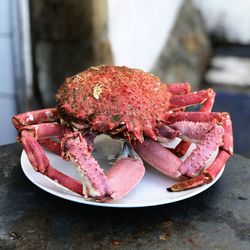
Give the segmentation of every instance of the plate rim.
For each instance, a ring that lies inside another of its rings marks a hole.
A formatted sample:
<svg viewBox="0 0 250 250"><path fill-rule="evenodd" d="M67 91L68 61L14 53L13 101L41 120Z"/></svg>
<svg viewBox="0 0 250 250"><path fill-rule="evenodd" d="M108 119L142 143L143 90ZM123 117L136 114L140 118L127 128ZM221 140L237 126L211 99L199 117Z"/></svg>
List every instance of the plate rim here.
<svg viewBox="0 0 250 250"><path fill-rule="evenodd" d="M22 150L20 159L21 165L22 170L27 178L35 185L46 192L63 199L81 204L96 206L102 207L121 208L130 208L149 207L168 204L178 202L190 198L199 194L203 192L209 188L217 182L220 178L224 172L225 166L221 169L218 175L209 183L189 190L187 194L182 196L176 197L172 199L160 199L159 201L149 202L129 203L118 203L104 202L104 203L86 200L81 196L53 181L49 178L43 174L39 173L41 176L39 178L45 179L47 181L54 184L63 190L67 191L67 193L59 192L49 188L39 183L29 172L38 173L32 166L29 161L25 150ZM118 201L126 200L124 198ZM28 170L29 166L31 169ZM189 192L192 190L194 192ZM54 155L58 157L60 156Z"/></svg>

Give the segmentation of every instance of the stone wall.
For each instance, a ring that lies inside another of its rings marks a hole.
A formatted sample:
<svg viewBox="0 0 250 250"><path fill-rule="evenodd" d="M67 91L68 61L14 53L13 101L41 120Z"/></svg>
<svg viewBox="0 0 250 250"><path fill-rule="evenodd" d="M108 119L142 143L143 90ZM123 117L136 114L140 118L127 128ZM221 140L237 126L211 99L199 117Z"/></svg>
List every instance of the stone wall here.
<svg viewBox="0 0 250 250"><path fill-rule="evenodd" d="M201 15L190 0L184 0L180 9L170 35L159 57L152 70L152 72L160 77L162 81L171 82L178 82L189 81L194 89L199 89L203 74L208 65L210 57L211 49L209 40L201 19Z"/></svg>

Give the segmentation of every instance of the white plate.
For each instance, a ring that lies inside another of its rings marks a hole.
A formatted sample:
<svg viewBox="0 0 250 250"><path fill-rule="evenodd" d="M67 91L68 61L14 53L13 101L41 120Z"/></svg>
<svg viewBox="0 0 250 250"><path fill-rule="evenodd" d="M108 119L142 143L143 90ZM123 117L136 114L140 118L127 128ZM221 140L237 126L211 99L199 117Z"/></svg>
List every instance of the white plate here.
<svg viewBox="0 0 250 250"><path fill-rule="evenodd" d="M42 189L56 196L72 201L90 205L109 207L142 207L153 206L175 202L189 198L202 192L210 187L219 179L225 169L223 168L216 178L211 183L192 189L179 192L170 192L166 191L166 188L177 182L165 176L156 170L149 166L146 166L146 172L141 182L125 197L123 199L106 203L100 203L92 201L87 201L81 196L73 192L54 182L47 177L34 170L29 161L24 150L21 156L21 163L23 171L30 181ZM121 148L121 142L116 140L116 141L106 136L99 136L95 142L96 148L94 155L103 168L106 169L114 162L115 158L118 154ZM72 164L63 160L58 156L46 151L48 157L52 166L58 169L62 172L77 179L80 179ZM190 149L187 153L184 158L188 155L195 146L196 145L191 145ZM177 144L176 139L170 143ZM217 152L211 157L214 158L217 154Z"/></svg>

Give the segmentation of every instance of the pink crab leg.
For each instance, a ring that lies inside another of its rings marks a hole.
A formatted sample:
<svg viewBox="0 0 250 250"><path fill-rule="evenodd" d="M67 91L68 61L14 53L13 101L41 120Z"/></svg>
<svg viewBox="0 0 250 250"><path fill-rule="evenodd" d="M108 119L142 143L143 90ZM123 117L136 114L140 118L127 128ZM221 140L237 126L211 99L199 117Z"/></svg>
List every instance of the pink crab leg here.
<svg viewBox="0 0 250 250"><path fill-rule="evenodd" d="M173 139L177 137L180 133L180 132L164 124L165 125L161 125L157 127L157 131L160 137L171 139Z"/></svg>
<svg viewBox="0 0 250 250"><path fill-rule="evenodd" d="M147 162L154 167L168 176L177 179L183 176L194 177L202 169L206 162L214 151L219 147L222 141L223 131L224 133L223 127L219 125L215 125L211 128L210 124L203 123L196 126L198 133L193 134L192 130L189 130L190 122L183 122L178 124L179 128L184 135L188 138L201 139L197 146L187 158L184 162L183 162L170 151L158 143L150 139L146 139L144 143L137 143L135 147L136 152Z"/></svg>
<svg viewBox="0 0 250 250"><path fill-rule="evenodd" d="M229 113L223 112L224 113L221 113L222 120L221 118L222 125L224 129L225 133L224 139L223 150L227 151L230 155L233 155L233 135L232 124Z"/></svg>
<svg viewBox="0 0 250 250"><path fill-rule="evenodd" d="M213 90L209 89L208 93L208 97L206 101L203 103L198 111L199 112L211 112L214 104L216 94L215 93Z"/></svg>
<svg viewBox="0 0 250 250"><path fill-rule="evenodd" d="M161 172L170 177L177 179L179 179L182 175L179 170L179 166L181 165L182 161L163 146L157 142L156 142L149 138L145 139L143 143L137 142L134 146L135 149L141 158L157 169Z"/></svg>
<svg viewBox="0 0 250 250"><path fill-rule="evenodd" d="M112 196L113 199L120 199L127 195L140 181L144 175L145 171L145 169L141 161L127 157L128 158L123 158L116 161L116 162L112 167L107 173L108 183L110 187L113 191Z"/></svg>
<svg viewBox="0 0 250 250"><path fill-rule="evenodd" d="M182 174L189 177L193 177L197 175L199 172L204 166L207 160L209 159L213 152L217 150L222 143L222 142L224 131L223 127L219 125L215 125L203 138L197 145L196 147L183 163L180 165L179 169Z"/></svg>
<svg viewBox="0 0 250 250"><path fill-rule="evenodd" d="M58 113L57 109L53 108L47 108L49 109L45 109L29 112L28 112L16 115L12 118L12 122L18 131L21 127L28 125L36 124L40 123L47 122L55 121L58 117Z"/></svg>
<svg viewBox="0 0 250 250"><path fill-rule="evenodd" d="M63 145L66 156L70 158L73 163L77 168L81 175L83 180L83 193L86 199L93 199L97 201L103 201L111 199L119 199L125 196L129 192L136 186L143 176L145 171L141 160L129 158L130 157L123 157L117 160L115 163L107 173L106 175L97 162L90 153L86 140L82 137L80 133L76 132L66 136L63 140Z"/></svg>
<svg viewBox="0 0 250 250"><path fill-rule="evenodd" d="M189 121L194 122L205 122L210 123L214 121L216 121L223 126L224 132L223 146L222 146L225 151L232 155L233 153L233 138L232 125L231 121L230 116L227 112L221 112L223 113L217 112L180 112L172 114L168 117L168 121L171 125L177 122Z"/></svg>
<svg viewBox="0 0 250 250"><path fill-rule="evenodd" d="M119 199L123 197L129 193L141 180L145 173L145 169L142 161L139 157L133 150L131 146L127 144L124 144L122 155L120 156L112 167L107 173L108 183L110 187L113 191L112 196L113 199Z"/></svg>
<svg viewBox="0 0 250 250"><path fill-rule="evenodd" d="M211 112L214 103L215 97L215 93L214 91L210 91L209 94L209 96L205 102L203 103L198 111L199 112ZM190 146L190 143L186 141L182 140L176 147L176 148L172 150L176 155L180 157L184 155L187 151Z"/></svg>
<svg viewBox="0 0 250 250"><path fill-rule="evenodd" d="M26 152L30 162L33 167L36 171L38 171L46 176L51 179L55 181L72 191L81 195L82 195L82 184L78 181L64 174L52 167L49 163L49 161L45 153L37 141L34 137L34 134L30 131L22 130L20 140Z"/></svg>
<svg viewBox="0 0 250 250"><path fill-rule="evenodd" d="M167 84L168 90L171 94L178 95L183 95L189 93L190 93L191 89L191 87L189 83L187 82L183 82L185 83L177 83L171 84Z"/></svg>
<svg viewBox="0 0 250 250"><path fill-rule="evenodd" d="M185 94L183 95L173 95L170 100L170 105L169 109L172 110L176 110L187 107L199 104L203 104L205 102L210 99L209 104L206 104L206 106L212 105L215 95L214 91L212 89L208 89L206 90L202 90ZM207 108L208 107L204 108L207 109Z"/></svg>
<svg viewBox="0 0 250 250"><path fill-rule="evenodd" d="M61 135L61 134L65 132L63 131L68 129L66 127L65 130L62 126L57 123L40 123L42 124L31 125L25 126L20 128L20 131L25 130L27 131L31 131L36 139L40 138L56 136L56 137Z"/></svg>
<svg viewBox="0 0 250 250"><path fill-rule="evenodd" d="M51 138L40 138L38 141L40 145L44 146L47 149L53 153L57 154L57 155L61 156L62 152L61 147L61 143L56 141Z"/></svg>
<svg viewBox="0 0 250 250"><path fill-rule="evenodd" d="M70 159L77 169L81 176L82 182L82 186L83 188L82 193L86 199L93 199L97 201L102 201L106 200L111 199L112 192L109 187L107 182L107 178L103 170L91 154L86 141L78 131L74 133L70 133L65 136L62 140L62 146L64 153L64 158Z"/></svg>
<svg viewBox="0 0 250 250"><path fill-rule="evenodd" d="M184 121L203 122L209 122L214 120L215 119L220 120L221 114L223 113L215 112L176 112L178 113L173 113L168 116L168 122L171 124L175 123L173 122Z"/></svg>
<svg viewBox="0 0 250 250"><path fill-rule="evenodd" d="M39 143L50 151L58 155L61 155L62 151L61 150L61 145L59 141L59 138L60 138L62 134L66 133L69 129L66 127L62 126L57 123L40 123L42 124L24 126L19 128L20 131L24 130L32 132L35 139L38 139ZM54 137L57 141L56 141L50 137Z"/></svg>
<svg viewBox="0 0 250 250"><path fill-rule="evenodd" d="M216 123L220 123L222 124L226 113L216 112L178 112L169 114L167 120L168 126L172 127L173 124L178 124L178 122L183 123L183 122L204 123L211 123L215 124ZM229 115L228 118L230 121Z"/></svg>
<svg viewBox="0 0 250 250"><path fill-rule="evenodd" d="M170 191L179 191L196 187L210 182L217 176L220 171L224 166L228 158L233 154L233 150L232 127L231 121L228 113L197 113L189 113L189 115L182 113L177 114L173 116L175 121L175 125L181 130L182 123L189 124L193 120L198 124L195 126L199 126L203 123L197 121L206 121L209 126L216 121L215 126L209 131L210 127L203 127L198 134L194 136L192 130L185 130L186 136L199 138L204 133L205 135L201 142L197 146L185 161L180 165L179 169L182 174L193 178L176 184L175 184L168 189ZM207 168L200 173L200 175L196 176L199 171L201 170L204 163L214 149L219 146L220 147L219 152L214 162ZM185 116L185 121L180 121L184 118ZM222 138L222 144L219 142ZM195 131L200 130L196 128ZM223 138L220 137L223 135Z"/></svg>
<svg viewBox="0 0 250 250"><path fill-rule="evenodd" d="M182 162L167 149L161 148L161 146L157 146L157 143L151 140L147 140L145 148L142 144L137 143L135 147L136 151L143 159L156 168L173 178L187 177L192 179L183 182L182 189L186 189L201 185L213 179L219 172L224 165L229 156L232 154L233 147L232 134L232 128L230 118L227 113L199 113L195 112L187 113L176 113L169 117L169 121L174 123L170 125L181 132L180 137L185 136L186 139L198 140L199 141L196 147L188 157ZM197 176L202 169L209 158L218 148L220 148L218 156L212 165L201 173L201 177ZM162 161L158 161L158 153L159 155L159 159L165 159ZM166 154L166 158L162 158L162 154ZM176 188L174 185L173 192ZM179 172L179 176L175 174Z"/></svg>
<svg viewBox="0 0 250 250"><path fill-rule="evenodd" d="M226 151L220 150L216 158L213 163L198 176L191 179L186 180L175 184L168 188L166 189L171 192L181 191L189 189L200 186L204 184L206 184L212 181L218 174L224 166L226 162L230 156Z"/></svg>

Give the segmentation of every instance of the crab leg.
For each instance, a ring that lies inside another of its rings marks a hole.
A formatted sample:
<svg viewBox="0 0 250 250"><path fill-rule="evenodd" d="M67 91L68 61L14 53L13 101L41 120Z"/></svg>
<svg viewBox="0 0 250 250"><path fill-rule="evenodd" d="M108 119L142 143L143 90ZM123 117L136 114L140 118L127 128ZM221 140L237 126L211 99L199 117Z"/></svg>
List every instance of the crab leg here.
<svg viewBox="0 0 250 250"><path fill-rule="evenodd" d="M107 173L108 183L110 187L113 191L112 196L113 199L119 199L123 197L131 191L141 180L145 173L145 169L142 161L136 153L129 144L125 143L122 152L120 156L112 167Z"/></svg>
<svg viewBox="0 0 250 250"><path fill-rule="evenodd" d="M78 170L81 175L83 182L83 194L86 199L93 199L97 201L103 201L111 199L119 199L125 196L129 192L136 186L143 176L145 171L141 160L131 158L126 156L119 158L107 173L106 175L97 162L90 153L86 140L82 137L80 133L76 132L67 135L63 140L62 143L66 157L69 157Z"/></svg>
<svg viewBox="0 0 250 250"><path fill-rule="evenodd" d="M152 140L153 139L146 138L143 143L137 142L134 146L135 150L139 155L142 159L166 175L173 178L178 179L180 178L182 174L180 173L179 168L182 162L178 157L173 154L166 148L157 142Z"/></svg>
<svg viewBox="0 0 250 250"><path fill-rule="evenodd" d="M36 171L38 171L46 176L51 179L55 181L74 192L80 194L82 194L82 184L78 181L62 173L56 169L52 167L49 163L49 161L45 153L35 138L36 136L32 130L25 130L25 129L21 131L20 141L22 144L31 164Z"/></svg>
<svg viewBox="0 0 250 250"><path fill-rule="evenodd" d="M47 108L49 109L45 109L29 112L28 112L16 115L12 118L12 122L18 131L21 127L28 125L37 124L46 122L50 122L55 121L58 117L58 113L57 109L53 108Z"/></svg>
<svg viewBox="0 0 250 250"><path fill-rule="evenodd" d="M209 108L209 104L211 109L214 101L215 95L215 94L213 90L212 89L208 89L206 90L202 90L185 94L183 95L173 95L171 99L170 100L170 110L180 109L183 108L199 104L202 104L209 100L208 104L206 104L207 108L206 106L205 110Z"/></svg>
<svg viewBox="0 0 250 250"><path fill-rule="evenodd" d="M61 135L64 131L63 127L57 123L40 123L42 124L31 125L25 126L20 128L19 131L23 131L24 130L29 131L34 134L35 139L51 137L55 136L57 137Z"/></svg>
<svg viewBox="0 0 250 250"><path fill-rule="evenodd" d="M214 104L216 94L215 93L212 89L209 89L208 92L208 97L204 103L203 102L199 110L197 111L200 112L211 112Z"/></svg>
<svg viewBox="0 0 250 250"><path fill-rule="evenodd" d="M53 153L57 154L57 155L61 156L62 152L61 147L61 143L56 141L51 138L40 138L38 141L40 145L44 146L47 149Z"/></svg>
<svg viewBox="0 0 250 250"><path fill-rule="evenodd" d="M216 151L222 143L223 135L224 131L223 127L219 125L215 125L210 131L205 134L201 141L197 144L195 149L192 152L187 158L179 167L180 172L185 176L192 177L196 176L204 166L206 162L210 157L212 153Z"/></svg>
<svg viewBox="0 0 250 250"><path fill-rule="evenodd" d="M45 109L29 112L24 113L17 115L16 115L12 118L12 122L18 131L20 131L25 128L27 130L34 130L32 131L38 130L36 133L39 138L39 143L55 154L61 155L61 147L59 142L57 142L50 138L44 138L39 132L45 131L46 135L46 137L49 136L49 130L53 130L57 127L60 131L59 125L55 123L54 122L52 126L49 122L57 121L55 120L58 118L58 114L57 109L53 108L47 108L49 109ZM47 123L49 124L46 130L47 125L42 123ZM38 124L41 123L38 127L34 124Z"/></svg>
<svg viewBox="0 0 250 250"><path fill-rule="evenodd" d="M81 176L82 180L82 189L83 187L82 193L86 199L93 199L99 201L103 201L111 198L111 191L109 187L108 188L107 178L97 162L93 157L89 149L86 141L78 131L74 133L70 133L65 136L62 140L62 146L64 153L64 158L70 159L77 169Z"/></svg>
<svg viewBox="0 0 250 250"><path fill-rule="evenodd" d="M199 113L195 112L187 113L179 113L173 114L169 118L171 126L181 132L180 137L198 142L196 147L188 157L182 162L171 153L168 149L157 146L157 143L151 140L146 141L145 145L137 143L135 146L137 153L146 161L156 168L173 178L187 177L192 179L185 181L182 186L182 190L194 187L210 181L216 176L224 165L229 156L232 154L233 147L232 134L232 128L229 115L226 113ZM212 165L201 173L201 176L196 177L203 168L210 156L220 147L218 156ZM177 191L177 187L173 186L173 191ZM154 161L159 158L164 160L160 161ZM166 154L165 158L161 157L164 153ZM175 174L177 173L181 174L178 176Z"/></svg>
<svg viewBox="0 0 250 250"><path fill-rule="evenodd" d="M202 103L203 99L199 100L199 97L197 100L197 92L191 93L187 96L185 97L184 95L183 100L183 101L187 98L188 103L190 103L191 99L194 99L194 101L197 101L202 104L200 108L198 111L201 112L211 112L214 103L215 97L215 92L211 89L206 90L199 91L201 94L201 98L202 96L206 97L206 93L207 95L207 99L205 98L205 101ZM176 148L171 151L180 157L184 155L187 151L190 145L190 143L186 141L182 140L176 147ZM175 97L176 100L173 99L172 101L177 103L180 101L178 97Z"/></svg>
<svg viewBox="0 0 250 250"><path fill-rule="evenodd" d="M231 155L233 154L233 136L232 125L231 121L230 116L227 112L221 112L223 113L217 112L180 112L172 114L171 114L168 119L169 124L173 124L177 122L190 121L195 123L199 122L203 122L210 123L214 121L218 122L217 123L222 125L224 130L224 135L222 148L226 151Z"/></svg>
<svg viewBox="0 0 250 250"><path fill-rule="evenodd" d="M219 125L216 125L211 128L210 124L205 123L197 124L196 128L197 132L193 133L193 131L189 130L190 122L182 122L178 122L176 126L183 135L187 138L191 138L196 140L201 139L197 146L184 162L183 162L177 157L168 150L158 143L150 139L145 140L143 144L137 143L135 147L137 153L147 162L154 167L168 176L177 179L181 177L181 176L192 177L196 176L199 171L203 168L206 162L210 157L215 150L219 147L222 141L223 132L223 127Z"/></svg>
<svg viewBox="0 0 250 250"><path fill-rule="evenodd" d="M189 93L190 93L191 89L191 87L189 83L187 82L183 82L185 83L177 83L171 84L167 84L168 90L171 94L176 95L183 95Z"/></svg>
<svg viewBox="0 0 250 250"><path fill-rule="evenodd" d="M159 138L173 139L177 137L180 133L180 132L164 124L164 125L159 126L157 127L157 131L159 135Z"/></svg>
<svg viewBox="0 0 250 250"><path fill-rule="evenodd" d="M169 190L167 191L173 192L185 190L200 186L204 184L206 184L212 181L218 174L223 167L230 156L226 151L220 150L216 158L212 164L207 168L198 176L188 180L177 183L166 189Z"/></svg>
<svg viewBox="0 0 250 250"><path fill-rule="evenodd" d="M196 122L201 119L208 122L215 118L220 127L222 127L224 131L223 143L220 147L217 157L211 165L200 173L200 175L194 177L188 180L173 185L167 190L172 191L179 191L184 190L203 185L212 181L218 174L225 164L228 159L233 153L232 125L230 119L229 114L225 113L190 113L189 116L183 113L179 113L181 114L175 115L174 121L179 120L185 118L185 120L195 120ZM203 153L204 147L205 145L211 147L211 143L217 143L214 141L218 140L218 133L214 140L211 135L215 132L213 127L205 136L202 143L198 144L197 148L193 151L189 157L184 161L180 167L180 171L188 176L194 176L194 172L192 168L194 168L195 164L195 158L201 156L206 156L206 152ZM203 144L207 137L210 141L210 142ZM195 166L199 169L198 165L200 164L198 160L198 164ZM212 137L209 139L210 135Z"/></svg>

